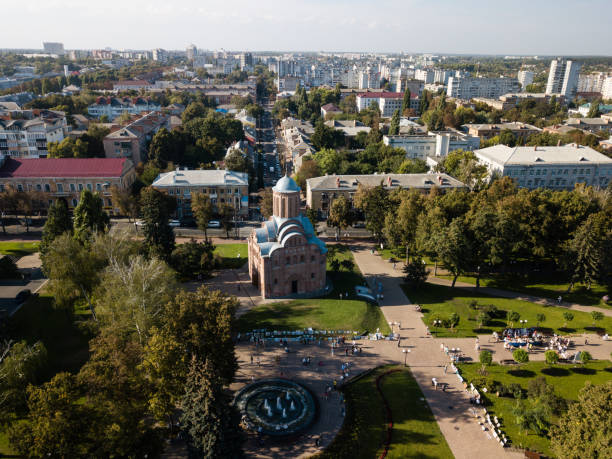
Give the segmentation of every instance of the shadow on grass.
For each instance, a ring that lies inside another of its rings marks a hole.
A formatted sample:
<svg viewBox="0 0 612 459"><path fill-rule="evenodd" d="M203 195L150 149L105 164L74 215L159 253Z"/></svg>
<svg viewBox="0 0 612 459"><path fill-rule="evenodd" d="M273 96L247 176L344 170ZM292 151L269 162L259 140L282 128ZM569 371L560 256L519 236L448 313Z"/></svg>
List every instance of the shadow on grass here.
<svg viewBox="0 0 612 459"><path fill-rule="evenodd" d="M239 258L235 257L230 258L228 257L220 257L220 263L218 267L220 269L238 269L242 267L247 261L247 259L243 257Z"/></svg>
<svg viewBox="0 0 612 459"><path fill-rule="evenodd" d="M593 326L587 326L589 327L585 327L584 326L585 330L601 335L605 334L605 329L601 327Z"/></svg>
<svg viewBox="0 0 612 459"><path fill-rule="evenodd" d="M586 375L594 375L598 372L594 369L582 367L576 367L571 369L572 372L577 374Z"/></svg>
<svg viewBox="0 0 612 459"><path fill-rule="evenodd" d="M533 377L536 375L534 371L523 369L516 369L514 370L508 370L508 374L509 374L516 377L523 377L528 378Z"/></svg>
<svg viewBox="0 0 612 459"><path fill-rule="evenodd" d="M567 369L555 367L550 367L552 368L545 368L541 370L541 374L542 373L549 376L556 377L561 377L570 375L570 373Z"/></svg>
<svg viewBox="0 0 612 459"><path fill-rule="evenodd" d="M576 329L567 327L563 327L559 328L559 331L569 334L577 332L576 331Z"/></svg>
<svg viewBox="0 0 612 459"><path fill-rule="evenodd" d="M608 367L604 369L604 371L612 373L612 367Z"/></svg>
<svg viewBox="0 0 612 459"><path fill-rule="evenodd" d="M493 330L492 329L484 328L474 328L472 331L477 334L492 334Z"/></svg>

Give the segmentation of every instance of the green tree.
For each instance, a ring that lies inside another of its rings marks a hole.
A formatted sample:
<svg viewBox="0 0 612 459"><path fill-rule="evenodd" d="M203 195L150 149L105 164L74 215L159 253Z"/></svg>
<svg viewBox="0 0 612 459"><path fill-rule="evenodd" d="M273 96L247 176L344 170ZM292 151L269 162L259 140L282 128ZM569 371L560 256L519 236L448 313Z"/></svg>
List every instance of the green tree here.
<svg viewBox="0 0 612 459"><path fill-rule="evenodd" d="M60 142L49 142L48 147L49 157L54 158L83 158L87 157L88 147L88 143L80 139L74 139L71 137L67 137Z"/></svg>
<svg viewBox="0 0 612 459"><path fill-rule="evenodd" d="M403 268L403 272L405 275L405 280L409 287L413 288L417 288L423 285L426 281L428 275L428 271L425 263L421 260L415 259L411 259Z"/></svg>
<svg viewBox="0 0 612 459"><path fill-rule="evenodd" d="M539 327L540 323L542 323L546 320L546 316L542 313L538 313L536 316L537 323L536 326Z"/></svg>
<svg viewBox="0 0 612 459"><path fill-rule="evenodd" d="M490 351L486 350L482 350L479 355L479 360L482 366L480 371L484 372L486 366L490 366L492 363L492 354Z"/></svg>
<svg viewBox="0 0 612 459"><path fill-rule="evenodd" d="M523 349L520 349L520 348L513 351L513 359L519 364L523 364L528 362L529 360L529 354Z"/></svg>
<svg viewBox="0 0 612 459"><path fill-rule="evenodd" d="M184 124L194 119L206 117L208 113L208 109L200 102L191 102L185 109L182 115L182 123Z"/></svg>
<svg viewBox="0 0 612 459"><path fill-rule="evenodd" d="M323 148L314 155L314 159L318 165L320 170L323 174L335 174L340 172L340 167L342 160L341 154L336 150Z"/></svg>
<svg viewBox="0 0 612 459"><path fill-rule="evenodd" d="M603 320L604 316L602 312L598 311L592 311L591 313L591 317L593 321L593 325L595 326L596 322Z"/></svg>
<svg viewBox="0 0 612 459"><path fill-rule="evenodd" d="M208 241L207 232L208 225L214 213L212 202L208 195L200 192L194 192L192 195L191 206L192 212L196 220L196 223L199 229L204 232L205 237L205 241Z"/></svg>
<svg viewBox="0 0 612 459"><path fill-rule="evenodd" d="M405 115L408 110L410 110L410 106L411 94L410 90L407 86L403 97L403 98L401 110L401 113Z"/></svg>
<svg viewBox="0 0 612 459"><path fill-rule="evenodd" d="M72 221L67 203L64 199L58 199L49 207L47 219L43 228L41 241L39 250L42 256L45 254L53 241L56 237L66 232L72 232Z"/></svg>
<svg viewBox="0 0 612 459"><path fill-rule="evenodd" d="M302 157L302 164L297 174L293 177L296 182L301 189L306 191L306 182L308 179L321 176L321 170L318 163L311 157Z"/></svg>
<svg viewBox="0 0 612 459"><path fill-rule="evenodd" d="M388 131L388 135L395 135L399 134L400 120L400 110L398 109L394 111L394 112L390 122L390 126Z"/></svg>
<svg viewBox="0 0 612 459"><path fill-rule="evenodd" d="M209 277L215 265L214 252L214 247L212 243L208 241L204 243L199 243L192 239L190 242L184 243L177 246L172 253L171 260L171 265L180 275L184 279L191 279L200 277Z"/></svg>
<svg viewBox="0 0 612 459"><path fill-rule="evenodd" d="M141 205L143 221L144 245L150 257L157 257L163 260L168 260L175 246L175 238L173 230L169 225L169 217L171 213L171 209L175 201L163 193L151 187L146 187L141 190Z"/></svg>
<svg viewBox="0 0 612 459"><path fill-rule="evenodd" d="M354 214L349 201L342 194L338 198L334 199L330 207L329 217L327 221L328 225L336 228L336 237L339 238L342 231L351 225L354 219Z"/></svg>
<svg viewBox="0 0 612 459"><path fill-rule="evenodd" d="M558 363L559 359L559 357L558 353L554 350L548 349L550 350L545 351L545 357L546 363L550 366L552 366Z"/></svg>
<svg viewBox="0 0 612 459"><path fill-rule="evenodd" d="M225 168L230 171L244 172L247 173L250 171L251 167L248 159L238 150L234 149L226 156L225 161Z"/></svg>
<svg viewBox="0 0 612 459"><path fill-rule="evenodd" d="M380 241L384 235L383 232L385 221L385 217L390 206L388 191L381 185L373 187L369 187L359 184L353 200L354 207L362 211L365 215L366 228Z"/></svg>
<svg viewBox="0 0 612 459"><path fill-rule="evenodd" d="M520 314L516 311L508 311L507 318L508 316L508 321L510 322L510 326L513 327L514 323L519 321L520 319Z"/></svg>
<svg viewBox="0 0 612 459"><path fill-rule="evenodd" d="M509 129L505 129L500 132L499 139L499 143L505 145L512 147L516 146L517 142L517 139L513 132Z"/></svg>
<svg viewBox="0 0 612 459"><path fill-rule="evenodd" d="M89 241L92 235L96 232L105 232L110 222L110 218L103 208L103 202L99 195L88 190L83 190L80 199L74 210L74 237L82 243Z"/></svg>
<svg viewBox="0 0 612 459"><path fill-rule="evenodd" d="M587 115L588 118L596 118L600 117L602 113L601 114L600 108L601 100L599 99L595 99L597 100L592 101L590 105L589 111Z"/></svg>
<svg viewBox="0 0 612 459"><path fill-rule="evenodd" d="M429 167L425 161L421 159L405 159L401 164L397 171L393 171L402 174L417 174L428 173Z"/></svg>
<svg viewBox="0 0 612 459"><path fill-rule="evenodd" d="M556 456L571 459L595 459L612 456L612 431L609 427L609 414L612 409L612 382L599 385L594 385L587 383L580 391L577 402L570 405L568 411L560 417L558 425L554 426L550 434L551 442L551 447Z"/></svg>
<svg viewBox="0 0 612 459"><path fill-rule="evenodd" d="M194 358L191 363L186 383L185 394L181 403L182 414L181 420L190 438L190 442L198 451L200 457L213 459L221 457L234 458L242 457L242 445L243 439L239 425L240 417L236 407L231 403L231 399L224 391L221 383L215 373L215 368L207 361L200 363Z"/></svg>
<svg viewBox="0 0 612 459"><path fill-rule="evenodd" d="M26 390L29 384L35 384L41 370L47 363L47 352L43 343L38 341L31 345L24 341L13 343L9 341L0 346L0 408L8 417L10 412L24 413L28 396Z"/></svg>
<svg viewBox="0 0 612 459"><path fill-rule="evenodd" d="M234 225L235 208L226 203L224 203L218 206L218 217L220 221L221 225L226 232L226 237L229 238L230 236L229 232Z"/></svg>
<svg viewBox="0 0 612 459"><path fill-rule="evenodd" d="M457 279L460 275L468 270L472 265L471 259L473 251L472 244L468 235L466 227L461 218L456 218L451 223L437 238L435 246L435 250L439 259L444 265L453 275L452 287L454 287Z"/></svg>
<svg viewBox="0 0 612 459"><path fill-rule="evenodd" d="M564 328L566 328L568 323L569 322L573 321L574 317L573 313L569 312L570 311L566 311L563 313L564 321Z"/></svg>
<svg viewBox="0 0 612 459"><path fill-rule="evenodd" d="M140 209L140 204L138 198L128 189L121 189L114 185L111 188L111 198L114 208L119 210L120 214L127 216L129 221L134 218L134 219L139 215Z"/></svg>

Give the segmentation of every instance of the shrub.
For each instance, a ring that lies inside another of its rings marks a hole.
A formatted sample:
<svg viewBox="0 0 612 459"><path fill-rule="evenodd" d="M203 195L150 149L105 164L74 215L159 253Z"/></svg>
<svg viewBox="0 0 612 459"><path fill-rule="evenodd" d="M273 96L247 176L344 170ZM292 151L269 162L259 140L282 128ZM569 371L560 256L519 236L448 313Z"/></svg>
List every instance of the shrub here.
<svg viewBox="0 0 612 459"><path fill-rule="evenodd" d="M523 349L515 349L513 353L513 359L519 364L527 363L529 360L529 356L527 352Z"/></svg>
<svg viewBox="0 0 612 459"><path fill-rule="evenodd" d="M486 350L482 350L479 356L479 360L482 365L491 365L492 361L492 354L490 351Z"/></svg>
<svg viewBox="0 0 612 459"><path fill-rule="evenodd" d="M553 365L559 362L559 356L557 352L553 350L547 350L545 353L545 357L547 365Z"/></svg>
<svg viewBox="0 0 612 459"><path fill-rule="evenodd" d="M581 352L580 353L580 361L584 364L588 363L589 361L593 360L592 355L587 351L583 351Z"/></svg>

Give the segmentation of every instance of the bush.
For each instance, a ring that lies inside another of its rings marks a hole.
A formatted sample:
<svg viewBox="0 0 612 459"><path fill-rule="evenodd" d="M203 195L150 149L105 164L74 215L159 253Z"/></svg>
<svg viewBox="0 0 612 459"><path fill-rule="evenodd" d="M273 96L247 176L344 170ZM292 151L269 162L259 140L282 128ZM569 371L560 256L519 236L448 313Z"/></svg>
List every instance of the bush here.
<svg viewBox="0 0 612 459"><path fill-rule="evenodd" d="M417 288L425 283L428 275L428 271L425 264L421 261L416 259L411 259L409 263L402 269L405 274L405 278L406 282L410 288Z"/></svg>
<svg viewBox="0 0 612 459"><path fill-rule="evenodd" d="M545 353L545 357L547 365L552 365L557 364L559 360L559 356L557 352L553 350L547 350Z"/></svg>
<svg viewBox="0 0 612 459"><path fill-rule="evenodd" d="M490 351L486 350L482 350L479 356L479 360L482 365L491 365L492 361L492 354Z"/></svg>
<svg viewBox="0 0 612 459"><path fill-rule="evenodd" d="M529 356L527 352L523 349L515 349L513 353L513 359L519 364L527 363L529 360Z"/></svg>
<svg viewBox="0 0 612 459"><path fill-rule="evenodd" d="M588 363L589 361L593 360L592 355L587 351L581 351L580 354L580 361L584 364Z"/></svg>

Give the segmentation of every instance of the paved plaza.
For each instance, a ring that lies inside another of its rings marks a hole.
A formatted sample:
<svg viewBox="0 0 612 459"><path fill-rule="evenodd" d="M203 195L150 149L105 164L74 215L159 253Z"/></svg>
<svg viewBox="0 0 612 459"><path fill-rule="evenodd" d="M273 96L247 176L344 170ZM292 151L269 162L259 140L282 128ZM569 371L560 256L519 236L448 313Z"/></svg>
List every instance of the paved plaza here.
<svg viewBox="0 0 612 459"><path fill-rule="evenodd" d="M331 356L331 346L326 342L309 345L290 344L288 353L278 344L257 349L253 343L240 342L236 347L240 365L237 377L232 389L238 389L252 380L267 377L285 377L301 383L311 390L319 399L320 415L308 431L283 443L270 441L263 445L258 445L254 437L250 438L246 448L249 457L306 457L325 447L333 439L343 422L343 409L338 393L333 392L329 400L324 399L325 388L339 378L342 363L351 362L350 377L378 365L403 363L405 357L455 457L460 458L524 457L522 453L503 448L476 422L471 411L468 394L456 374L446 373L444 368L448 363L448 358L441 350L442 343L451 348L460 348L467 360L478 361L475 338L436 339L428 335L422 316L401 289L402 273L399 265L396 270L391 263L372 253L370 245L358 243L351 246L356 263L369 283L376 281L383 283L385 297L381 304L381 310L388 322L398 324L392 327L400 337L400 341L358 341L364 352L359 356L346 356L342 348ZM571 351L587 350L596 358L607 359L612 351L612 342L606 342L596 335L588 335L589 345L585 346L582 337L575 338L576 345ZM480 349L489 349L493 354L494 361L511 358L511 352L503 348L503 343L492 343L489 335L479 336ZM244 293L244 273L237 273L244 310L258 303ZM436 390L431 386L432 377L448 385L447 391ZM544 351L531 351L530 360L544 360ZM304 366L301 359L307 356L312 358L310 366ZM319 436L320 440L318 448L314 442ZM404 351L411 351L405 356Z"/></svg>

